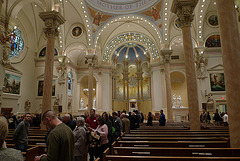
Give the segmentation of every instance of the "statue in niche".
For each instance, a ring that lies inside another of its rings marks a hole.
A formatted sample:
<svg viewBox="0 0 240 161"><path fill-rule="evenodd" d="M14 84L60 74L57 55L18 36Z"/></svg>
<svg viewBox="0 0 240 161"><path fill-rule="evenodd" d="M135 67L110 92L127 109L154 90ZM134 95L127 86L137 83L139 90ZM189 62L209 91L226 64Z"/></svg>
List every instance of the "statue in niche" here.
<svg viewBox="0 0 240 161"><path fill-rule="evenodd" d="M177 95L173 94L173 106L175 109L176 105L176 96Z"/></svg>
<svg viewBox="0 0 240 161"><path fill-rule="evenodd" d="M181 100L181 96L179 94L179 98L178 96L177 101L178 107L182 107Z"/></svg>
<svg viewBox="0 0 240 161"><path fill-rule="evenodd" d="M81 109L85 107L84 106L83 98L81 98L80 103L80 107Z"/></svg>

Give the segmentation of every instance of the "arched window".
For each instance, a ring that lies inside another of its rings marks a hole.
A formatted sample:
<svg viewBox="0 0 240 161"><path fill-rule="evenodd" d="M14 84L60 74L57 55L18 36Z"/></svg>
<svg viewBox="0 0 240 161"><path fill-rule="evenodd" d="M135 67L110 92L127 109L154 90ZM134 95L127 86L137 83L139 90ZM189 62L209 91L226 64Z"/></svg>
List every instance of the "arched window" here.
<svg viewBox="0 0 240 161"><path fill-rule="evenodd" d="M69 72L68 77L68 95L72 95L72 76L71 72Z"/></svg>
<svg viewBox="0 0 240 161"><path fill-rule="evenodd" d="M9 55L9 59L13 58L15 56L19 56L19 52L23 50L24 44L23 39L21 37L21 31L17 30L19 29L14 29L12 32L11 36L10 34L10 43L11 51Z"/></svg>

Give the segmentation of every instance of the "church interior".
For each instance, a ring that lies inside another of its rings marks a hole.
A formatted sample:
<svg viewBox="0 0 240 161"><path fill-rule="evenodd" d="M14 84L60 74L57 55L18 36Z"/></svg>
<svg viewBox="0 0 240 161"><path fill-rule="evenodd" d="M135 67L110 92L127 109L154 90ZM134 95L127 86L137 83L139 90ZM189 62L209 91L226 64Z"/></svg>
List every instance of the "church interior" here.
<svg viewBox="0 0 240 161"><path fill-rule="evenodd" d="M60 114L70 113L74 116L78 116L93 108L99 113L125 110L129 112L136 110L141 111L146 119L149 111L155 114L163 110L168 122L188 122L190 117L190 128L192 118L199 120L203 108L212 115L217 108L222 113L234 111L238 108L231 108L231 99L227 92L231 93L235 89L226 86L232 81L224 81L230 78L226 73L225 66L230 68L231 62L224 64L227 56L223 56L226 51L223 47L221 25L227 25L222 22L217 7L217 0L123 0L116 1L112 0L0 0L0 22L1 32L0 57L1 61L0 70L0 104L1 112L11 111L15 114L22 115L27 112L34 113L41 113L48 108ZM239 30L240 0L234 0L234 16L237 27L233 28ZM186 13L180 13L179 9L187 3ZM191 13L187 18L189 22L183 22L182 15ZM239 52L234 49L236 56L236 60L239 60ZM231 66L237 70L240 63ZM236 73L230 79L239 78ZM239 86L239 82L235 82L234 86ZM234 36L239 37L238 31Z"/></svg>

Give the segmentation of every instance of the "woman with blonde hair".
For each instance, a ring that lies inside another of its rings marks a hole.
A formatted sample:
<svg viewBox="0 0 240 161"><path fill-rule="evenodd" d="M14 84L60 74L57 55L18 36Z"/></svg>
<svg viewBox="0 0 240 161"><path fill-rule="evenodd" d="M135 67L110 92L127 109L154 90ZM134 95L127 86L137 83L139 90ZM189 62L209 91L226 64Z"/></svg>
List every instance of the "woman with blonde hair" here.
<svg viewBox="0 0 240 161"><path fill-rule="evenodd" d="M5 141L6 138L8 134L8 125L7 121L4 117L0 117L0 156L1 160L6 161L23 161L23 156L21 152L21 151L11 148L6 148Z"/></svg>

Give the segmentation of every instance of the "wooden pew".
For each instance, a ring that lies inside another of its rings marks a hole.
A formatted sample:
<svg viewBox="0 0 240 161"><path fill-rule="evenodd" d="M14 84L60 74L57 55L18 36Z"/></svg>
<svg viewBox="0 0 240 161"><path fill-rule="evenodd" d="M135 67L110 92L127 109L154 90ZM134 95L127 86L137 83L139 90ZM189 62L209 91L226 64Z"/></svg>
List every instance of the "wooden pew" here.
<svg viewBox="0 0 240 161"><path fill-rule="evenodd" d="M31 145L36 145L38 143L45 143L45 139L28 139L28 144ZM8 138L4 140L7 142L5 143L10 144L14 144L14 142L12 138L10 138L12 139Z"/></svg>
<svg viewBox="0 0 240 161"><path fill-rule="evenodd" d="M125 147L173 147L190 148L228 148L229 146L229 145L228 141L118 141L117 143L116 141L116 146Z"/></svg>
<svg viewBox="0 0 240 161"><path fill-rule="evenodd" d="M240 148L168 148L150 147L113 147L113 154L118 155L130 155L128 156L134 155L143 156L141 155L162 156L184 156L201 157L205 156L220 157L240 157ZM106 155L109 155L109 153L106 153Z"/></svg>
<svg viewBox="0 0 240 161"><path fill-rule="evenodd" d="M106 155L105 160L103 161L239 161L240 159L240 157L181 157L161 156L131 156L113 155Z"/></svg>
<svg viewBox="0 0 240 161"><path fill-rule="evenodd" d="M203 134L189 134L191 133L187 134L189 133L184 134L172 133L167 134L161 133L141 133L135 134L129 133L131 134L126 134L123 136L128 137L229 137L229 133L215 134L210 134L212 133L208 134L209 133Z"/></svg>
<svg viewBox="0 0 240 161"><path fill-rule="evenodd" d="M184 137L180 136L172 137L140 137L142 136L134 137L125 137L125 136L120 139L123 141L218 141L225 140L229 139L226 137L205 137L201 136L197 137L196 136L194 137L190 136Z"/></svg>

